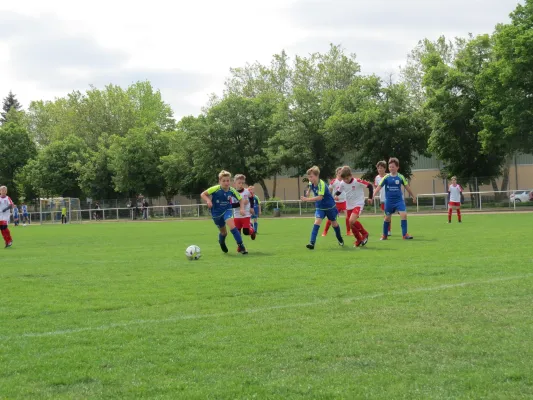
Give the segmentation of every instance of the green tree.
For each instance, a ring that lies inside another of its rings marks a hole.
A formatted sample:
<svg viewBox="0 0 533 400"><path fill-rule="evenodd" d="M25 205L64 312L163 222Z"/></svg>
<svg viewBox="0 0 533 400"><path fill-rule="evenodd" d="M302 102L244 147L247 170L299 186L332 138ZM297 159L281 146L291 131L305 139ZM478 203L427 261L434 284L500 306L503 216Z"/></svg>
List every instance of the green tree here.
<svg viewBox="0 0 533 400"><path fill-rule="evenodd" d="M110 152L109 148L111 140L108 135L104 135L99 138L98 143L95 149L88 148L83 157L83 162L76 163L76 168L79 173L78 179L80 187L85 195L91 198L104 199L114 198L117 194L114 188L112 171L110 169Z"/></svg>
<svg viewBox="0 0 533 400"><path fill-rule="evenodd" d="M17 186L15 183L15 178L28 161L36 155L36 147L28 132L24 127L13 122L6 122L0 128L0 182L10 188L11 195L16 202L19 196ZM12 109L9 113L13 112Z"/></svg>
<svg viewBox="0 0 533 400"><path fill-rule="evenodd" d="M491 43L489 35L481 35L469 41L463 50L457 54L451 66L447 64L437 52L426 55L423 60L425 75L423 83L427 90L427 107L431 114L430 124L432 131L429 142L429 149L440 159L445 163L444 175L455 175L464 182L474 177L483 178L496 184L494 178L499 176L505 161L506 155L505 151L484 152L479 134L482 129L482 122L479 117L482 107L480 94L476 87L476 80L491 59Z"/></svg>
<svg viewBox="0 0 533 400"><path fill-rule="evenodd" d="M0 114L0 124L4 124L4 123L8 122L8 113L11 111L15 111L20 112L22 108L22 107L18 100L17 100L15 95L10 90L7 97L3 99L2 111Z"/></svg>
<svg viewBox="0 0 533 400"><path fill-rule="evenodd" d="M484 148L487 153L500 152L502 148L506 148L508 153L519 151L528 153L533 151L533 77L532 73L533 57L533 0L525 0L524 4L519 4L511 15L511 23L497 26L493 39L494 44L491 60L479 76L477 86L482 95L482 105L481 118L483 126L480 136Z"/></svg>

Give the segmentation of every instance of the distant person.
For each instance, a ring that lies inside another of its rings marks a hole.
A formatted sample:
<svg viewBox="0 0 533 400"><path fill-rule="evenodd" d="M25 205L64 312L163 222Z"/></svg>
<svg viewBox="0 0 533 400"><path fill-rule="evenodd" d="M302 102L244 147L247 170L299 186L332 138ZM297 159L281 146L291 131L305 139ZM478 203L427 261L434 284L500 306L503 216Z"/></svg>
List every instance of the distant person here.
<svg viewBox="0 0 533 400"><path fill-rule="evenodd" d="M30 220L27 208L27 205L23 202L22 201L21 209L22 213L22 217L23 225L24 226L31 223L31 220Z"/></svg>
<svg viewBox="0 0 533 400"><path fill-rule="evenodd" d="M18 206L14 205L13 210L12 209L13 213L14 226L18 226L19 224L20 218Z"/></svg>
<svg viewBox="0 0 533 400"><path fill-rule="evenodd" d="M67 222L67 209L65 205L63 205L61 211L61 222L62 224L66 224Z"/></svg>
<svg viewBox="0 0 533 400"><path fill-rule="evenodd" d="M451 223L452 215L455 209L457 213L458 222L461 223L462 221L461 212L460 207L461 209L461 203L463 188L457 183L457 179L454 175L452 178L452 184L449 185L448 194L448 223Z"/></svg>
<svg viewBox="0 0 533 400"><path fill-rule="evenodd" d="M11 211L13 207L13 203L11 199L7 195L7 186L0 186L0 230L5 243L5 248L12 247L12 239L10 231L8 227L9 219L10 221Z"/></svg>

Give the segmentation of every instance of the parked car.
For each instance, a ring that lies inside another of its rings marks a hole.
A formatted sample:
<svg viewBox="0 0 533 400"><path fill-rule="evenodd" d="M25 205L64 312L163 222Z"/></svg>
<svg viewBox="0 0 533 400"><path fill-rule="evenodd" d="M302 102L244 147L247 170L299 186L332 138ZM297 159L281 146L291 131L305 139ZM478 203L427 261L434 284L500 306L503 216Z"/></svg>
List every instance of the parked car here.
<svg viewBox="0 0 533 400"><path fill-rule="evenodd" d="M520 202L526 202L531 201L533 192L529 190L519 190L521 191L516 191L511 194L510 197L510 201L513 202L519 203Z"/></svg>

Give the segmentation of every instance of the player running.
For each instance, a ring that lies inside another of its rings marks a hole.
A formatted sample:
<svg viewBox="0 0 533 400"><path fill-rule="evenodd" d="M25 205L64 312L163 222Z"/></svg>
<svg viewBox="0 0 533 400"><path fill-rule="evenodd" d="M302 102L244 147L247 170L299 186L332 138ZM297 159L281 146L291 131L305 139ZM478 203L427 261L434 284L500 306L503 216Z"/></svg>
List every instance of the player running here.
<svg viewBox="0 0 533 400"><path fill-rule="evenodd" d="M338 188L342 181L340 174L342 167L336 168L336 178L330 182L329 189L331 193L335 193L338 189ZM346 213L346 197L344 193L343 193L335 199L336 207L339 214ZM322 234L324 238L327 234L331 225L331 221L327 219L325 228ZM346 229L347 235L351 235L349 220L349 217L346 217Z"/></svg>
<svg viewBox="0 0 533 400"><path fill-rule="evenodd" d="M223 170L219 174L219 185L213 186L201 193L201 197L206 203L211 212L213 221L219 229L219 243L221 248L224 253L229 252L225 242L227 235L226 223L238 245L238 252L242 254L248 254L239 231L235 226L231 202L232 196L240 202L240 214L245 215L244 205L244 201L238 192L230 186L231 173Z"/></svg>
<svg viewBox="0 0 533 400"><path fill-rule="evenodd" d="M253 212L254 203L254 199L251 193L248 188L244 188L244 185L246 178L243 174L237 174L234 178L234 184L235 188L242 198L244 202L244 215L239 214L241 213L234 208L234 220L236 228L245 235L250 236L253 241L256 237L255 231L251 225L251 216ZM236 208L240 205L236 203L232 206Z"/></svg>
<svg viewBox="0 0 533 400"><path fill-rule="evenodd" d="M255 194L255 186L251 186L247 188L250 192L253 198L253 212L251 216L251 220L253 220L253 228L256 235L257 235L258 231L258 218L261 214L261 206L259 197Z"/></svg>
<svg viewBox="0 0 533 400"><path fill-rule="evenodd" d="M377 196L382 189L385 188L385 213L386 217L383 226L383 234L380 240L387 240L390 223L392 214L399 212L401 220L402 235L403 239L413 239L413 237L408 234L407 225L407 214L405 202L402 193L401 186L403 185L413 199L415 197L405 177L398 173L399 167L399 160L396 158L389 158L389 171L391 172L383 177L374 195Z"/></svg>
<svg viewBox="0 0 533 400"><path fill-rule="evenodd" d="M6 186L0 186L0 230L5 243L5 248L11 247L13 242L10 231L8 225L10 218L11 211L13 207L13 203L9 196L7 196L7 191L8 191Z"/></svg>
<svg viewBox="0 0 533 400"><path fill-rule="evenodd" d="M375 178L374 181L374 189L377 189L381 181L386 174L386 171L387 165L386 161L379 161L376 166L376 167L378 174ZM380 199L380 208L384 213L385 209L385 192L384 190L380 192L379 201ZM391 221L389 224L389 228L387 236L391 236Z"/></svg>

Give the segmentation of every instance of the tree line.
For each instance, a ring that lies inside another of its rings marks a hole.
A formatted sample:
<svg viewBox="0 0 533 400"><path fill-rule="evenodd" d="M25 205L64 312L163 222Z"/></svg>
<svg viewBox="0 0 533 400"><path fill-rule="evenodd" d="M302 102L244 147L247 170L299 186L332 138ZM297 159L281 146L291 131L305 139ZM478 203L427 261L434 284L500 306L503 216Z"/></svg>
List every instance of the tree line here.
<svg viewBox="0 0 533 400"><path fill-rule="evenodd" d="M443 162L442 176L456 175L463 183L474 177L485 177L497 189L496 178L503 176L502 186L507 186L509 161L516 153L533 153L533 0L527 0L513 11L510 23L497 25L493 33L449 40L442 36L434 41L423 39L411 52L397 79L385 80L375 75L363 75L355 54L347 54L341 46L332 44L327 52L289 58L285 51L273 56L269 64L254 63L231 69L222 95L212 96L200 114L176 121L171 108L149 82L138 82L124 88L111 84L102 89L91 87L86 92L75 91L53 101L32 101L25 111L11 91L4 100L0 121L0 183L10 186L11 197L29 199L52 196L105 198L130 197L140 193L150 197L182 195L196 196L216 179L216 173L223 168L245 174L250 182L261 185L267 198L276 195L275 178L284 171L293 171L295 176L302 176L310 165L318 165L326 176L331 176L339 163L348 157L351 166L372 175L376 161L394 156L401 160L402 172L409 178L417 155L434 155ZM274 186L269 189L264 182L274 177Z"/></svg>

